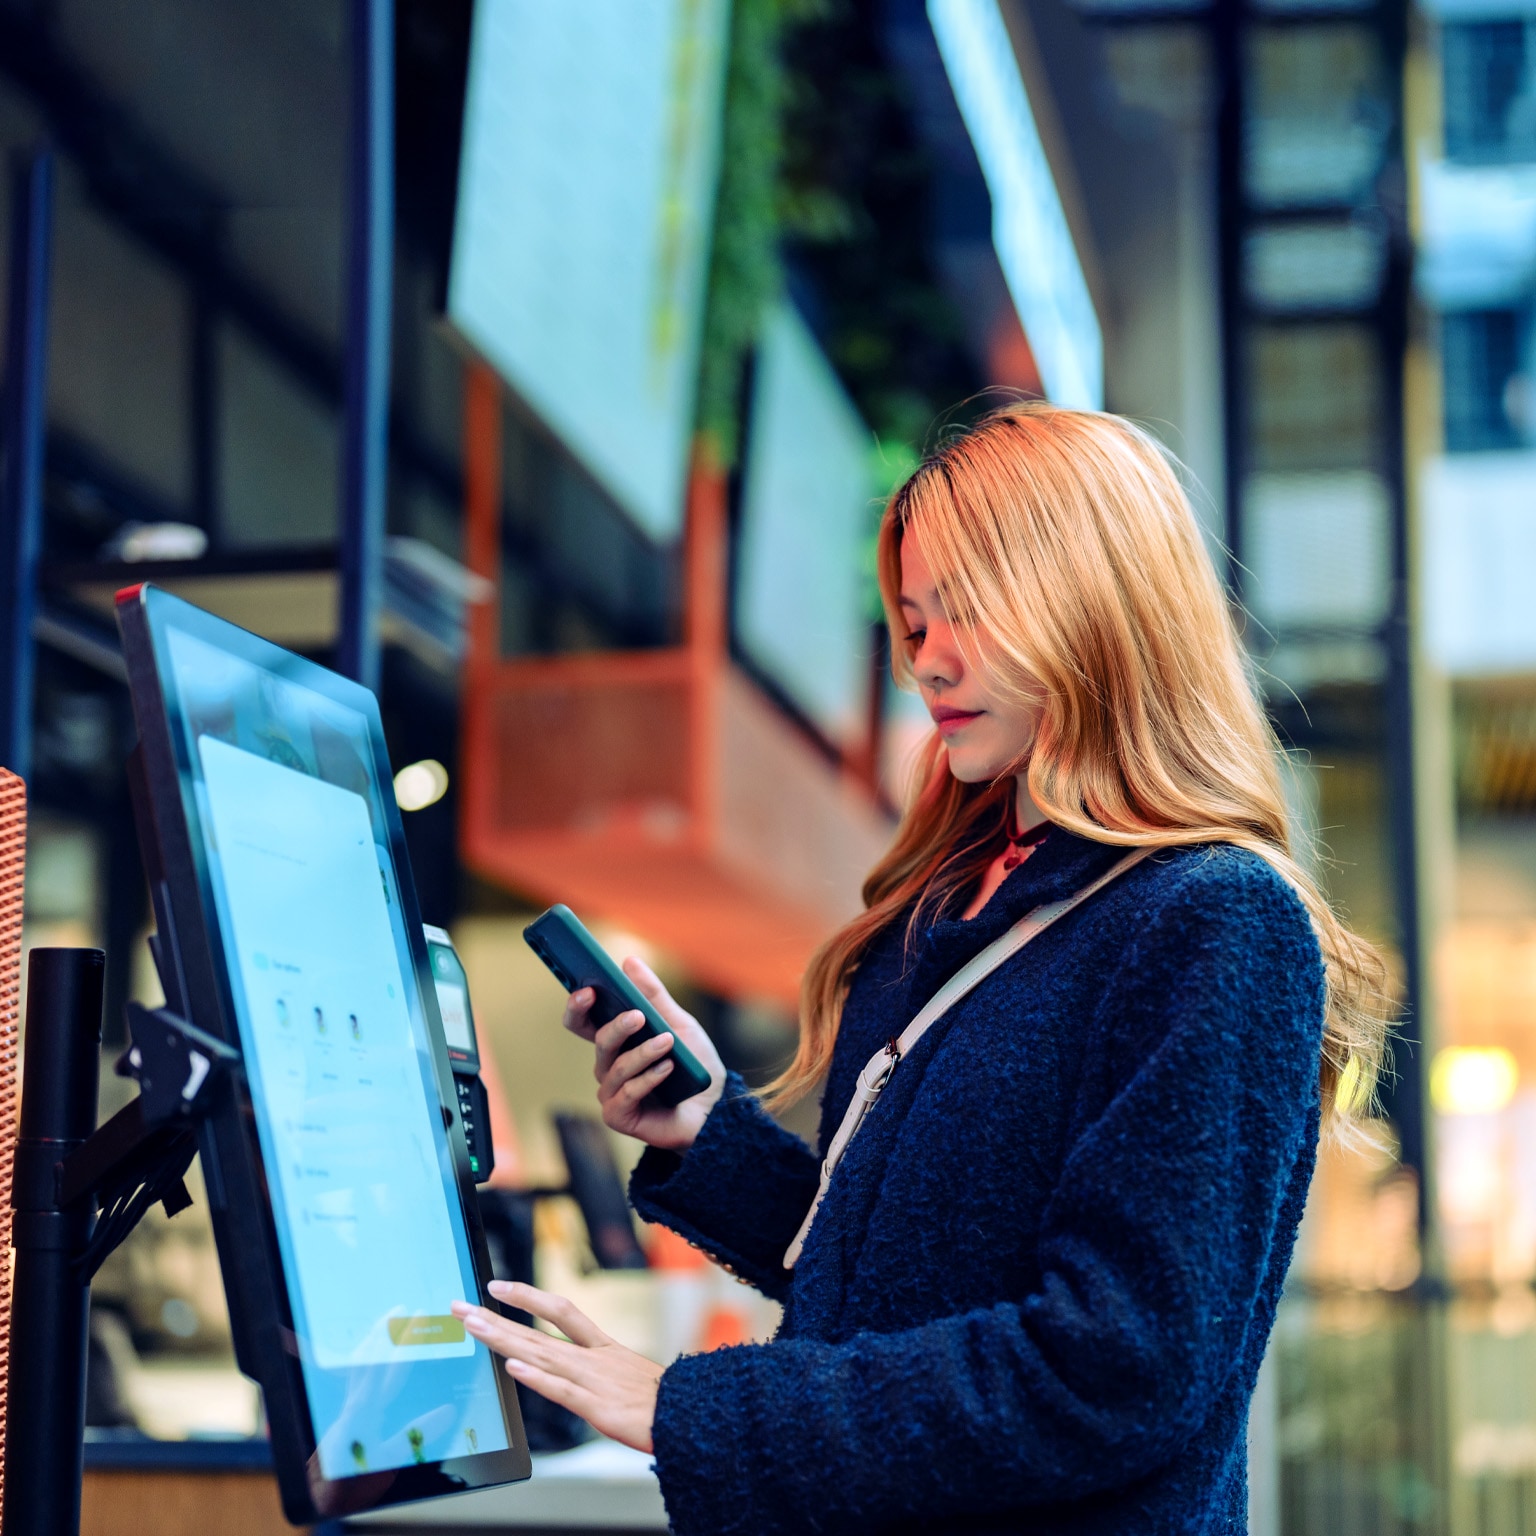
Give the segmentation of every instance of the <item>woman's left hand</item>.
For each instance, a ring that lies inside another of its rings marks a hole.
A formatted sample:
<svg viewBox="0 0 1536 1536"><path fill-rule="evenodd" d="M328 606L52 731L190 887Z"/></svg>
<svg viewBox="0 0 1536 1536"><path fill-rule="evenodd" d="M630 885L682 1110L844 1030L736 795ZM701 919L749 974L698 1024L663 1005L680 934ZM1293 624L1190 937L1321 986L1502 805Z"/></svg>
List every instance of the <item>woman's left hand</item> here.
<svg viewBox="0 0 1536 1536"><path fill-rule="evenodd" d="M525 1284L493 1281L488 1286L495 1299L559 1327L566 1337L561 1339L464 1302L454 1302L452 1308L471 1335L507 1358L506 1368L513 1378L582 1417L601 1433L643 1452L652 1452L652 1428L663 1367L615 1342L568 1300Z"/></svg>

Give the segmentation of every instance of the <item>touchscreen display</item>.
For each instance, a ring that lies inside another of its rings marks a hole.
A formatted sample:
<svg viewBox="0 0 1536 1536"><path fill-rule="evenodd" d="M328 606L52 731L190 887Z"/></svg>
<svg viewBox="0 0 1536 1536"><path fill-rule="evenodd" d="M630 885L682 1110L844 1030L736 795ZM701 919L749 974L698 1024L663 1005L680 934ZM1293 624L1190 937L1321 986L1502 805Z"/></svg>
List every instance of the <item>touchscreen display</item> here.
<svg viewBox="0 0 1536 1536"><path fill-rule="evenodd" d="M493 1360L450 1313L455 1299L478 1299L477 1280L431 1064L429 1039L405 929L366 717L320 694L170 626L165 632L204 852L223 942L322 1470L329 1479L505 1449L509 1444Z"/></svg>

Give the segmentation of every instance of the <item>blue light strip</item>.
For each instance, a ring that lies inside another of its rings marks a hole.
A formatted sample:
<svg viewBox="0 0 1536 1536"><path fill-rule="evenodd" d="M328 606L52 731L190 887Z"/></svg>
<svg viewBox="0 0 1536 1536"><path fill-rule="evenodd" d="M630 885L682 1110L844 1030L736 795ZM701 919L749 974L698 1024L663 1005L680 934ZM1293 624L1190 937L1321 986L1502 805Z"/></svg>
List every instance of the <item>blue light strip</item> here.
<svg viewBox="0 0 1536 1536"><path fill-rule="evenodd" d="M1103 346L1100 326L997 0L927 0L927 12L956 98L992 197L994 246L1048 398L1060 404L1100 410L1103 403Z"/></svg>

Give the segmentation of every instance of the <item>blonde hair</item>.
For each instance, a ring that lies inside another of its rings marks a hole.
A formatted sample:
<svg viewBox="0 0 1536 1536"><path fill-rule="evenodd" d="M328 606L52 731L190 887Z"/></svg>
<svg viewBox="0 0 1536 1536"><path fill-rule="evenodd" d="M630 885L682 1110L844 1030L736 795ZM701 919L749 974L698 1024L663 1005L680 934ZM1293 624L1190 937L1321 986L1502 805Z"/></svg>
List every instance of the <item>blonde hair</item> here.
<svg viewBox="0 0 1536 1536"><path fill-rule="evenodd" d="M930 455L890 499L879 534L878 571L898 683L914 685L899 599L903 535L917 537L970 665L977 634L987 637L989 689L1042 711L1026 764L1029 793L1053 824L1108 845L1171 847L1224 841L1263 857L1294 889L1310 916L1326 967L1326 1015L1319 1073L1325 1120L1369 1099L1385 1050L1386 970L1379 952L1343 924L1297 858L1281 772L1282 750L1259 704L1232 618L1186 495L1166 455L1147 433L1115 416L1030 403L1005 407ZM964 784L952 776L937 732L926 741L914 772L914 791L891 848L864 883L865 911L827 941L810 962L803 983L798 1053L769 1091L781 1103L801 1097L820 1080L830 1062L849 981L872 941L901 915L944 911L975 883L994 855L1019 763L991 784Z"/></svg>

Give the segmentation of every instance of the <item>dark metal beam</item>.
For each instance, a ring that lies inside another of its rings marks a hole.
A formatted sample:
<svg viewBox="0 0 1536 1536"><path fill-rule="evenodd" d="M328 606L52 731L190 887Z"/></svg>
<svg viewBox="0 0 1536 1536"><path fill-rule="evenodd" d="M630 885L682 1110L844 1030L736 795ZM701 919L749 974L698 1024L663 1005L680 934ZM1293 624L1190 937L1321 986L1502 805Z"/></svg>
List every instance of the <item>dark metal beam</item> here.
<svg viewBox="0 0 1536 1536"><path fill-rule="evenodd" d="M1208 24L1223 0L1198 0L1192 4L1099 5L1090 3L1073 3L1070 7L1086 21L1107 31ZM1256 19L1268 28L1278 29L1326 26L1360 26L1375 23L1399 6L1397 0L1377 0L1376 4L1359 6L1344 0L1331 9L1310 5L1256 9Z"/></svg>
<svg viewBox="0 0 1536 1536"><path fill-rule="evenodd" d="M1243 599L1242 560L1242 503L1247 464L1248 397L1246 369L1243 280L1244 214L1247 200L1244 179L1245 106L1244 97L1246 30L1243 0L1213 0L1209 22L1216 95L1215 132L1218 226L1218 265L1224 445L1224 541L1227 549L1226 584L1231 599L1240 605Z"/></svg>
<svg viewBox="0 0 1536 1536"><path fill-rule="evenodd" d="M52 155L45 147L18 155L12 168L11 231L4 409L4 474L0 486L0 763L25 779L30 774L35 658L32 631L41 538L42 480L46 424L47 323L53 187Z"/></svg>
<svg viewBox="0 0 1536 1536"><path fill-rule="evenodd" d="M1382 473L1389 492L1391 527L1391 605L1385 632L1387 657L1386 720L1387 809L1398 947L1402 958L1404 998L1393 1074L1382 1087L1383 1105L1399 1134L1402 1162L1420 1174L1420 1230L1430 1226L1434 1207L1432 1149L1428 1144L1426 1106L1428 1040L1424 1037L1425 974L1421 901L1422 871L1413 676L1411 539L1407 490L1407 447L1405 431L1405 359L1409 338L1412 244L1407 218L1402 86L1407 46L1406 10L1382 10L1377 27L1393 109L1393 132L1377 192L1389 225L1387 266L1375 335L1382 383Z"/></svg>
<svg viewBox="0 0 1536 1536"><path fill-rule="evenodd" d="M189 365L192 510L215 548L222 540L223 532L220 445L222 378L217 355L217 314L204 293L194 291L191 309L191 343Z"/></svg>
<svg viewBox="0 0 1536 1536"><path fill-rule="evenodd" d="M340 669L371 689L379 687L379 617L382 595L386 506L390 336L393 248L393 0L351 0L349 9L351 62L348 179L347 309L341 495Z"/></svg>

